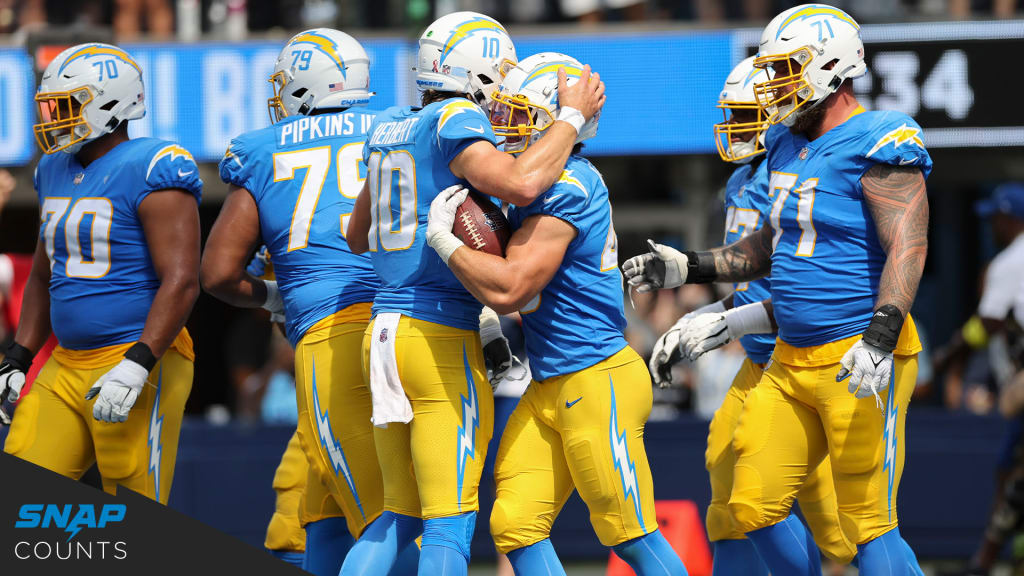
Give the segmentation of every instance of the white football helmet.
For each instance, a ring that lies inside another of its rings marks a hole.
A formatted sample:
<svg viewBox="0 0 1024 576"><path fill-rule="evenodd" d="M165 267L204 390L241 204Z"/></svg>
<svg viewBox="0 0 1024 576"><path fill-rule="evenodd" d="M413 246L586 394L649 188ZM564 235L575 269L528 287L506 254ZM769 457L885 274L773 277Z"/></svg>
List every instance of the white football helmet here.
<svg viewBox="0 0 1024 576"><path fill-rule="evenodd" d="M540 137L555 122L559 109L557 90L558 84L557 72L560 68L565 70L567 77L567 85L574 85L581 78L583 65L575 59L567 55L553 52L542 52L524 59L506 75L491 105L490 120L497 137L504 138L504 151L510 153L521 152ZM599 113L583 125L576 139L578 143L595 136L598 128Z"/></svg>
<svg viewBox="0 0 1024 576"><path fill-rule="evenodd" d="M34 129L37 142L45 155L61 151L74 154L87 142L113 131L121 122L141 118L145 115L144 92L141 69L130 55L116 46L98 43L87 43L66 49L50 62L43 74L35 98L40 118Z"/></svg>
<svg viewBox="0 0 1024 576"><path fill-rule="evenodd" d="M755 94L758 101L768 114L768 121L772 124L782 123L789 126L796 120L796 111L806 105L812 107L837 90L844 80L861 76L866 72L863 44L859 34L859 25L846 13L835 7L819 4L806 4L789 9L776 16L763 31L758 53L754 65L760 67L773 67L775 74L772 79L755 86Z"/></svg>
<svg viewBox="0 0 1024 576"><path fill-rule="evenodd" d="M343 32L327 28L318 28L305 31L291 38L281 51L269 80L273 86L274 95L267 100L271 121L275 123L288 116L309 114L314 109L344 108L366 105L374 94L369 91L369 57L359 42L351 36Z"/></svg>
<svg viewBox="0 0 1024 576"><path fill-rule="evenodd" d="M739 63L728 76L719 97L718 106L723 112L724 121L714 125L715 142L721 158L726 162L747 163L755 156L764 152L764 134L768 126L765 116L755 98L754 89L755 84L767 82L771 77L767 69L754 67L754 57L748 57Z"/></svg>
<svg viewBox="0 0 1024 576"><path fill-rule="evenodd" d="M467 94L472 101L486 109L506 73L515 65L517 60L514 44L503 26L491 17L474 12L456 12L442 17L431 24L420 37L415 81L420 89Z"/></svg>

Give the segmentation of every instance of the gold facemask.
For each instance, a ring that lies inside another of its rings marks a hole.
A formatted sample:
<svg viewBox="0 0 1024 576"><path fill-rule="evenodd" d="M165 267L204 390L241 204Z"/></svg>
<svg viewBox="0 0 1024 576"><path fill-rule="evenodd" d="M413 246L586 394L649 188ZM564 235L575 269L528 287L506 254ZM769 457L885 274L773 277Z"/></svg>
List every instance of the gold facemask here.
<svg viewBox="0 0 1024 576"><path fill-rule="evenodd" d="M780 123L809 101L809 97L813 94L813 90L802 73L813 58L811 50L805 47L786 54L756 57L754 67L776 70L775 75L771 80L753 85L756 101L767 115L767 123L774 125ZM777 69L773 65L780 62L785 63L785 73L781 73L782 67Z"/></svg>
<svg viewBox="0 0 1024 576"><path fill-rule="evenodd" d="M554 123L554 116L546 106L531 103L526 96L520 94L512 95L495 92L493 96L490 111L490 121L495 134L498 138L504 138L504 151L508 153L517 153L526 150L534 136L548 129Z"/></svg>
<svg viewBox="0 0 1024 576"><path fill-rule="evenodd" d="M287 117L288 115L283 105L281 94L287 81L284 70L272 74L268 80L273 85L273 96L268 98L267 105L271 123L274 124Z"/></svg>
<svg viewBox="0 0 1024 576"><path fill-rule="evenodd" d="M93 96L89 88L83 87L71 91L39 93L34 98L37 103L40 121L33 128L38 145L45 154L51 154L64 150L77 143L86 140L91 133L91 129L82 114L83 107L92 100ZM67 135L66 141L61 140ZM84 126L85 130L79 130Z"/></svg>
<svg viewBox="0 0 1024 576"><path fill-rule="evenodd" d="M765 149L762 143L762 137L769 125L764 116L764 112L756 102L732 102L720 101L717 107L723 110L723 122L714 125L714 133L717 150L722 160L728 162L734 162L763 153ZM739 122L735 121L735 112L740 110L747 111L753 111L756 115L756 121ZM752 149L745 150L737 149L740 143L752 143ZM739 142L733 142L738 136Z"/></svg>

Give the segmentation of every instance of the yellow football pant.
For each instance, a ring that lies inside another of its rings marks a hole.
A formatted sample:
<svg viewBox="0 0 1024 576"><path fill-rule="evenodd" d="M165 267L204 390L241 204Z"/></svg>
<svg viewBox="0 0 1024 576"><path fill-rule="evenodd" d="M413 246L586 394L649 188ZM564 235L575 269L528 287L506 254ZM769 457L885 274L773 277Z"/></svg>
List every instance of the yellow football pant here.
<svg viewBox="0 0 1024 576"><path fill-rule="evenodd" d="M126 421L122 423L108 423L95 420L92 413L94 400L86 401L84 396L93 384L120 361L121 357L113 356L108 364L92 368L75 368L62 363L54 354L45 364L28 394L21 399L4 450L9 453L62 475L78 480L95 461L102 476L104 491L114 494L118 484L165 504L171 489L184 406L191 389L193 377L193 362L172 347L157 362Z"/></svg>
<svg viewBox="0 0 1024 576"><path fill-rule="evenodd" d="M733 445L737 459L731 496L728 507L737 529L745 533L775 524L788 516L793 500L811 473L830 454L842 530L854 544L864 544L897 526L896 503L905 454L904 432L906 409L916 383L917 357L913 355L895 355L894 376L889 389L881 395L885 409L878 409L875 397L859 399L847 391L847 381L837 382L838 362L816 366L798 366L775 360L766 369L760 382L747 396L735 433ZM857 340L841 341L847 349Z"/></svg>
<svg viewBox="0 0 1024 576"><path fill-rule="evenodd" d="M276 493L275 510L268 525L264 547L268 549L301 552L305 550L305 533L299 521L300 505L307 481L308 465L305 455L302 450L296 433L291 437L274 477L272 486Z"/></svg>
<svg viewBox="0 0 1024 576"><path fill-rule="evenodd" d="M350 533L356 538L383 510L383 487L371 422L372 405L369 390L363 383L360 365L360 355L363 335L369 315L369 304L354 305L326 318L310 328L296 347L295 364L299 440L310 464L309 476L301 518L303 525L324 518L345 515Z"/></svg>
<svg viewBox="0 0 1024 576"><path fill-rule="evenodd" d="M591 523L602 545L612 546L654 531L658 527L655 513L652 478L643 442L644 427L652 406L651 380L645 363L631 348L627 347L611 357L587 369L539 382L532 382L510 418L502 437L495 463L497 498L490 520L491 531L497 548L504 553L530 545L548 537L553 522L575 488L589 508Z"/></svg>
<svg viewBox="0 0 1024 576"><path fill-rule="evenodd" d="M478 487L493 426L493 396L487 377L478 333L402 316L393 336L399 377L413 410L413 419L407 424L391 423L385 428L374 428L378 460L384 482L384 509L400 514L426 518L444 517L478 510ZM369 386L370 343L373 323L366 330L363 348L363 378Z"/></svg>
<svg viewBox="0 0 1024 576"><path fill-rule="evenodd" d="M714 541L746 538L745 534L734 526L729 511L728 504L733 485L733 471L737 460L732 445L735 431L746 397L755 388L762 377L763 365L757 364L746 358L734 379L721 407L717 410L710 424L705 462L710 478L712 497L707 513L706 522L709 540ZM811 471L796 496L804 516L819 547L826 556L844 564L848 564L856 553L856 547L848 541L841 530L829 456L825 456L820 465Z"/></svg>

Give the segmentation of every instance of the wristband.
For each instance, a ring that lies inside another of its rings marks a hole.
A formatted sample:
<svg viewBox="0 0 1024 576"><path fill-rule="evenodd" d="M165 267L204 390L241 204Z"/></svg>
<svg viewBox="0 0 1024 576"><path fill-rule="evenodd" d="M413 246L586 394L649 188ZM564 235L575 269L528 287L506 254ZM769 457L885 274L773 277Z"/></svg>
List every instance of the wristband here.
<svg viewBox="0 0 1024 576"><path fill-rule="evenodd" d="M751 334L767 334L773 332L771 321L763 302L756 302L735 308L725 313L726 324L731 338L736 339Z"/></svg>
<svg viewBox="0 0 1024 576"><path fill-rule="evenodd" d="M687 258L687 273L684 283L691 284L697 284L710 283L715 281L717 277L717 272L715 267L714 258L710 252L699 252L687 251L683 253Z"/></svg>
<svg viewBox="0 0 1024 576"><path fill-rule="evenodd" d="M457 238L454 234L449 233L442 235L438 235L439 237L432 239L429 243L446 265L452 254L460 247L464 246L463 242Z"/></svg>
<svg viewBox="0 0 1024 576"><path fill-rule="evenodd" d="M152 370L156 363L157 359L152 352L149 346L141 342L136 342L124 353L124 358L140 365L145 368L147 372Z"/></svg>
<svg viewBox="0 0 1024 576"><path fill-rule="evenodd" d="M560 107L560 109L556 120L565 122L571 125L576 131L578 136L586 121L583 115L578 109L566 106Z"/></svg>
<svg viewBox="0 0 1024 576"><path fill-rule="evenodd" d="M888 304L876 310L868 327L863 334L863 342L886 352L892 352L896 347L904 321L902 313L894 305Z"/></svg>
<svg viewBox="0 0 1024 576"><path fill-rule="evenodd" d="M34 356L30 350L25 347L20 345L13 341L4 352L4 359L10 364L26 373L32 364Z"/></svg>

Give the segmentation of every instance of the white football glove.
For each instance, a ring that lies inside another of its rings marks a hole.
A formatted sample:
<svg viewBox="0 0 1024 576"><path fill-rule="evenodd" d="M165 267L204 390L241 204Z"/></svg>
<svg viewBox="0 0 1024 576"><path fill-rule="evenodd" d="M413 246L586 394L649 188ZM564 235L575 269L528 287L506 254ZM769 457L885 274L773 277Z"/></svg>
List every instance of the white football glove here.
<svg viewBox="0 0 1024 576"><path fill-rule="evenodd" d="M469 190L461 185L454 185L440 192L432 202L428 215L428 222L426 234L426 241L438 254L446 264L454 251L459 247L465 245L452 232L455 220L455 212L468 196Z"/></svg>
<svg viewBox="0 0 1024 576"><path fill-rule="evenodd" d="M488 378L493 391L508 374L512 367L514 359L508 340L501 331L499 316L491 309L484 306L479 319L479 330Z"/></svg>
<svg viewBox="0 0 1024 576"><path fill-rule="evenodd" d="M687 313L682 317L665 333L658 339L654 347L649 363L649 368L655 385L661 388L666 388L672 385L672 366L682 359L680 344L680 336L692 319L701 314L719 312L724 312L726 309L721 301L717 301Z"/></svg>
<svg viewBox="0 0 1024 576"><path fill-rule="evenodd" d="M145 367L134 361L125 358L100 378L89 390L85 396L86 400L96 399L93 409L93 415L96 420L114 423L124 422L127 418L146 382L149 373Z"/></svg>
<svg viewBox="0 0 1024 576"><path fill-rule="evenodd" d="M836 378L837 383L850 376L847 390L858 398L865 398L873 395L879 408L885 407L879 394L889 388L893 367L893 354L885 351L865 342L861 339L856 342L844 355L841 360L841 367Z"/></svg>
<svg viewBox="0 0 1024 576"><path fill-rule="evenodd" d="M10 425L13 412L13 404L17 402L26 380L26 373L31 366L32 356L29 351L13 343L6 351L6 355L0 363L0 425ZM10 409L5 409L4 403L12 404Z"/></svg>
<svg viewBox="0 0 1024 576"><path fill-rule="evenodd" d="M261 307L270 312L272 316L277 315L284 316L285 310L284 302L276 281L263 280L266 290L266 298Z"/></svg>
<svg viewBox="0 0 1024 576"><path fill-rule="evenodd" d="M771 320L763 303L755 302L720 313L701 314L690 322L680 337L680 345L683 357L693 362L706 352L719 348L732 341L748 334L767 333L773 332Z"/></svg>
<svg viewBox="0 0 1024 576"><path fill-rule="evenodd" d="M683 284L686 280L688 259L684 254L670 247L658 244L648 239L650 253L635 256L627 260L622 266L622 271L630 287L641 293L649 292L665 288L674 288Z"/></svg>

